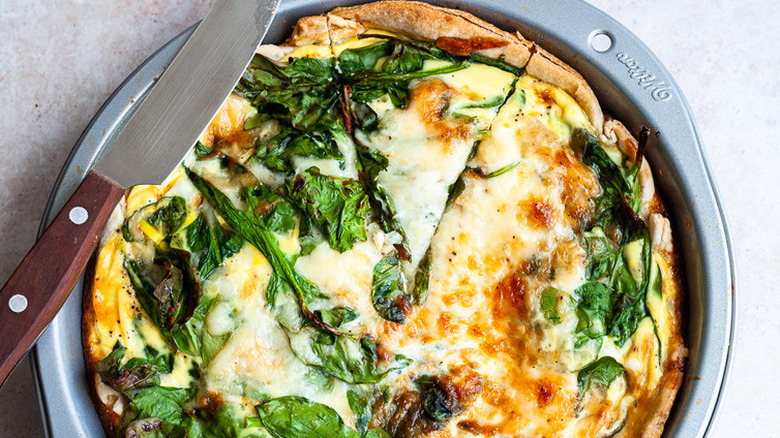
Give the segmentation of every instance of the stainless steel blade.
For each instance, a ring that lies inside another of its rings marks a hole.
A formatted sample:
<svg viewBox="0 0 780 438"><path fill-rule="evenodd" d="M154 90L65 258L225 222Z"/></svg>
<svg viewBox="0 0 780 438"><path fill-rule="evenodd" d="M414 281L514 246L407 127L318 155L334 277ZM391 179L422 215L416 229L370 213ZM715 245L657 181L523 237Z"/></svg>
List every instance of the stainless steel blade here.
<svg viewBox="0 0 780 438"><path fill-rule="evenodd" d="M268 28L278 6L279 0L218 0L155 85L109 148L100 158L94 169L127 188L137 184L158 184L174 169L214 116L239 79Z"/></svg>

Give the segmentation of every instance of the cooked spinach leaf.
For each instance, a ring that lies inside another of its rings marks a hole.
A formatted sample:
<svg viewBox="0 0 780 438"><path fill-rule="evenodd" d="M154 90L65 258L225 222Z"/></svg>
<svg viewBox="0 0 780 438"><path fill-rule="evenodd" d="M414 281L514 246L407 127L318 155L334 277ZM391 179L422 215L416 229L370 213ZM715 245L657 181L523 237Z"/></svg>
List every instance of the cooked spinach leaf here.
<svg viewBox="0 0 780 438"><path fill-rule="evenodd" d="M208 366L230 339L233 334L229 331L224 333L212 334L207 325L203 324L201 326L200 345L200 355L203 360L204 365ZM218 295L210 304L206 313L206 319L210 315L222 301ZM225 316L229 318L235 318L235 310L232 310Z"/></svg>
<svg viewBox="0 0 780 438"><path fill-rule="evenodd" d="M295 272L291 263L279 247L275 237L265 226L264 221L260 220L252 211L241 211L234 206L228 197L198 175L185 167L185 172L190 180L220 214L233 230L257 248L265 255L275 272L287 281L295 292L306 315L312 319L313 315L308 310L306 303L326 296L320 291L311 282Z"/></svg>
<svg viewBox="0 0 780 438"><path fill-rule="evenodd" d="M240 198L245 202L247 210L252 212L263 224L267 230L277 233L287 233L294 229L299 215L296 209L287 201L275 193L266 186L261 185L242 187L240 191Z"/></svg>
<svg viewBox="0 0 780 438"><path fill-rule="evenodd" d="M126 392L130 402L127 409L126 417L131 417L140 419L153 418L157 418L168 425L163 424L164 428L162 431L175 429L171 426L185 426L188 422L188 417L185 412L184 405L191 399L194 394L192 389L179 388L159 386L153 386L145 388L131 390Z"/></svg>
<svg viewBox="0 0 780 438"><path fill-rule="evenodd" d="M340 132L339 124L334 124L335 131L321 131L306 133L290 128L284 128L276 135L258 145L254 158L259 160L270 169L279 172L293 172L293 159L297 156L339 160L343 166L343 156L338 145L338 141L344 134Z"/></svg>
<svg viewBox="0 0 780 438"><path fill-rule="evenodd" d="M604 233L601 228L596 227L583 234L588 260L588 278L592 280L600 279L610 275L613 269L615 261L620 254L615 245Z"/></svg>
<svg viewBox="0 0 780 438"><path fill-rule="evenodd" d="M431 249L429 248L418 265L413 288L409 298L411 304L420 306L424 304L427 297L428 290L431 270Z"/></svg>
<svg viewBox="0 0 780 438"><path fill-rule="evenodd" d="M337 67L342 75L353 75L365 70L374 70L381 59L391 54L395 47L394 43L390 41L382 41L371 45L358 48L344 50L339 54Z"/></svg>
<svg viewBox="0 0 780 438"><path fill-rule="evenodd" d="M416 45L412 42L391 39L360 48L343 50L337 58L337 70L339 71L340 81L349 85L351 91L350 100L354 103L367 104L387 94L395 107L405 107L408 99L409 85L412 80L419 79L434 75L454 72L468 67L465 60L456 58L432 46ZM373 121L377 116L368 105L353 106L352 111L361 128L373 129L377 126ZM430 59L449 61L447 65L424 70L424 62Z"/></svg>
<svg viewBox="0 0 780 438"><path fill-rule="evenodd" d="M403 253L408 253L409 249L406 234L397 216L397 211L394 203L387 191L377 180L379 173L386 169L389 162L388 158L378 152L358 143L356 146L360 175L369 197L370 204L377 221L385 233L398 232L402 239ZM406 261L409 257L400 257Z"/></svg>
<svg viewBox="0 0 780 438"><path fill-rule="evenodd" d="M372 405L375 398L369 391L360 389L352 390L351 389L347 391L347 398L350 408L355 416L355 426L357 430L361 435L365 435L368 431L368 425L372 416Z"/></svg>
<svg viewBox="0 0 780 438"><path fill-rule="evenodd" d="M249 418L245 418L240 405L230 403L226 403L215 411L208 409L199 409L192 412L188 423L187 438L261 438L265 436L258 431L250 431L246 429L253 427L249 422Z"/></svg>
<svg viewBox="0 0 780 438"><path fill-rule="evenodd" d="M165 391L146 394L140 392L133 401L136 405L125 417L125 422L133 421L126 426L124 435L136 438L260 438L268 436L262 432L259 417L246 417L239 405L227 403L216 409L203 408L193 409L185 406L189 403L185 397L189 394L194 395L194 391L175 388L165 388ZM159 407L151 405L153 397L159 397L161 402ZM141 417L150 414L161 415L157 416Z"/></svg>
<svg viewBox="0 0 780 438"><path fill-rule="evenodd" d="M171 332L171 336L176 348L183 352L192 356L201 356L202 352L202 333L207 313L212 303L211 299L204 295L194 310L192 316L185 322L174 327Z"/></svg>
<svg viewBox="0 0 780 438"><path fill-rule="evenodd" d="M269 279L269 283L266 289L266 300L270 306L278 322L287 330L296 333L308 323L297 301L295 293L290 285L278 274L274 272Z"/></svg>
<svg viewBox="0 0 780 438"><path fill-rule="evenodd" d="M147 222L156 227L162 228L161 232L166 235L175 232L182 224L187 214L187 210L185 202L183 198L178 196L162 198L158 203L158 209L148 217Z"/></svg>
<svg viewBox="0 0 780 438"><path fill-rule="evenodd" d="M449 187L448 191L447 208L462 194L466 187L465 181L462 174L461 174L455 182Z"/></svg>
<svg viewBox="0 0 780 438"><path fill-rule="evenodd" d="M378 73L367 71L347 79L351 84L352 94L350 98L358 102L368 103L387 95L394 106L402 108L407 105L409 94L409 83L414 80L436 75L451 73L467 68L467 63L457 63L429 69L402 73Z"/></svg>
<svg viewBox="0 0 780 438"><path fill-rule="evenodd" d="M517 162L509 164L493 171L487 173L481 168L477 167L468 169L469 173L478 177L482 179L491 179L500 176L509 172L516 168L521 162L517 160Z"/></svg>
<svg viewBox="0 0 780 438"><path fill-rule="evenodd" d="M133 357L122 363L127 350L118 340L109 355L96 364L96 370L104 381L113 388L121 392L152 386L159 384L159 375L171 372L173 357L170 353L162 353L147 345L144 350L144 357Z"/></svg>
<svg viewBox="0 0 780 438"><path fill-rule="evenodd" d="M578 288L574 291L574 297L578 300L576 312L578 319L578 324L576 328L577 338L575 342L575 346L581 346L590 339L596 339L600 338L608 333L613 316L613 309L617 297L609 287L603 283L599 282L588 282Z"/></svg>
<svg viewBox="0 0 780 438"><path fill-rule="evenodd" d="M348 307L337 307L332 309L322 310L316 310L313 312L315 316L326 324L333 327L339 328L348 323L357 319L359 315L356 311Z"/></svg>
<svg viewBox="0 0 780 438"><path fill-rule="evenodd" d="M256 409L265 428L274 438L361 438L361 434L347 426L336 411L329 406L313 402L303 397L295 396L285 396L266 401L257 406ZM382 429L375 429L367 432L366 437L373 438L390 438Z"/></svg>
<svg viewBox="0 0 780 438"><path fill-rule="evenodd" d="M163 247L170 241L170 237L181 227L187 215L187 209L184 199L178 196L161 198L157 201L146 205L137 210L126 220L121 228L123 239L129 242L151 238L156 245Z"/></svg>
<svg viewBox="0 0 780 438"><path fill-rule="evenodd" d="M398 323L403 323L406 318L406 314L410 309L410 304L406 294L406 281L400 264L400 260L397 251L392 251L381 259L375 266L373 272L373 280L371 290L372 302L375 309L384 319Z"/></svg>
<svg viewBox="0 0 780 438"><path fill-rule="evenodd" d="M503 57L497 59L493 59L474 53L470 53L468 56L471 61L495 67L509 72L515 74L518 78L523 74L524 70L523 68L519 68L508 64L505 62Z"/></svg>
<svg viewBox="0 0 780 438"><path fill-rule="evenodd" d="M225 220L235 231L265 254L277 277L276 281L283 280L289 287L289 289L278 284L272 288L270 302L274 302L275 314L280 315L282 310L278 305L280 298L285 296L285 290L292 290L295 294L302 314L310 324L314 326L317 334L311 337L309 348L314 355L319 358L319 363L312 363L306 360L307 354L295 352L308 364L320 366L333 376L350 383L374 383L382 379L390 370L405 366L408 362L398 357L393 367L384 371L379 370L375 344L369 336L364 336L357 339L342 330L341 325L354 319L356 315L353 310L345 308L324 309L314 312L309 309L308 303L327 297L315 285L295 271L291 262L280 249L276 240L252 212L246 212L236 209L226 196L197 174L185 168L185 172L195 186L218 211ZM280 318L280 322L295 336L300 327L295 328L293 318Z"/></svg>
<svg viewBox="0 0 780 438"><path fill-rule="evenodd" d="M337 114L331 112L333 106L338 100L338 89L334 84L333 59L303 58L294 59L288 66L280 66L260 55L256 54L236 87L236 92L248 99L258 108L258 117L268 119L272 118L288 123L291 127L301 131L311 131L331 128L332 122L338 119ZM251 123L258 124L257 119Z"/></svg>
<svg viewBox="0 0 780 438"><path fill-rule="evenodd" d="M323 369L335 377L348 383L358 384L363 383L375 383L383 379L389 372L406 367L411 362L406 358L397 354L393 365L381 371L377 352L376 343L368 334L356 339L346 336L338 336L331 333L321 332L311 338L311 350L318 358Z"/></svg>
<svg viewBox="0 0 780 438"><path fill-rule="evenodd" d="M617 315L613 322L609 334L616 338L616 343L621 346L634 334L642 319L648 315L648 313L644 298L640 298L632 300L624 299L620 304Z"/></svg>
<svg viewBox="0 0 780 438"><path fill-rule="evenodd" d="M599 286L600 307L598 312L589 307L593 303L581 298L578 305L579 333L591 338L605 334L615 337L618 345L623 345L636 330L640 322L648 313L645 301L649 287L650 272L653 266L652 251L647 227L637 213L641 205L640 189L638 173L644 151L640 151L635 162L628 169L612 160L592 132L578 127L572 131L570 144L582 154L584 162L592 168L598 178L602 191L595 201L595 214L592 220L592 228L582 236L588 255L588 278L592 281L599 280L603 286ZM609 311L606 311L606 295L609 295ZM599 324L593 324L594 311Z"/></svg>
<svg viewBox="0 0 780 438"><path fill-rule="evenodd" d="M285 182L282 190L285 196L300 210L307 215L309 219L326 237L331 248L343 252L352 248L356 242L366 240L366 224L370 211L368 198L362 184L354 179L334 177L321 174L315 166Z"/></svg>
<svg viewBox="0 0 780 438"><path fill-rule="evenodd" d="M595 339L608 334L616 338L616 343L621 346L630 338L643 318L649 314L645 302L649 287L650 270L654 262L649 242L646 237L624 245L620 252L602 246L611 244L599 238L590 247L598 245L598 249L591 254L591 271L600 276L608 269L610 275L599 281L588 282L575 291L575 297L578 301L576 312L579 320L577 328L578 338L576 345L582 345L588 338ZM630 263L638 265L640 278L636 278L627 260L627 253L633 259Z"/></svg>
<svg viewBox="0 0 780 438"><path fill-rule="evenodd" d="M125 257L124 266L133 286L137 298L143 309L158 328L163 336L171 345L175 345L172 333L175 327L186 322L191 316L201 299L201 286L196 277L189 267L189 253L182 251L172 250L165 253L157 252L154 266L146 267L142 266L135 260L129 257Z"/></svg>
<svg viewBox="0 0 780 438"><path fill-rule="evenodd" d="M540 300L540 310L545 318L546 319L554 324L557 324L561 322L561 318L558 312L558 300L561 295L560 291L552 287L547 287L542 292Z"/></svg>
<svg viewBox="0 0 780 438"><path fill-rule="evenodd" d="M213 153L212 149L208 147L200 141L197 141L195 145L194 150L196 157L201 158L207 157Z"/></svg>
<svg viewBox="0 0 780 438"><path fill-rule="evenodd" d="M612 381L624 374L625 370L623 366L613 358L608 356L604 356L588 365L577 373L578 389L581 394L588 390L594 384L599 385L606 389Z"/></svg>
<svg viewBox="0 0 780 438"><path fill-rule="evenodd" d="M190 262L197 270L201 279L205 279L226 260L240 251L245 241L239 236L225 229L213 217L210 221L205 214L201 213L195 221L188 225L173 237L171 247L184 250L190 253Z"/></svg>
<svg viewBox="0 0 780 438"><path fill-rule="evenodd" d="M616 338L618 345L623 345L634 332L643 318L649 314L646 305L646 297L650 288L650 273L654 263L652 259L652 250L647 229L641 231L642 237L622 247L621 256L617 257L612 275L612 286L619 295L615 312L616 316L609 333ZM634 265L635 269L630 269L629 264ZM636 269L637 273L631 272Z"/></svg>
<svg viewBox="0 0 780 438"><path fill-rule="evenodd" d="M292 172L292 157L297 156L343 159L336 140L347 131L339 104L343 90L334 84L333 59L298 58L292 60L288 66L280 66L260 55L256 55L236 88L236 92L250 100L258 110L257 115L245 122L244 129L253 129L272 119L278 122L278 133L269 139L259 143L254 157L262 162L271 169L282 172Z"/></svg>
<svg viewBox="0 0 780 438"><path fill-rule="evenodd" d="M624 203L630 206L634 211L638 211L642 199L637 195L638 189L638 175L639 165L634 165L629 171L623 171L619 165L613 161L602 147L595 134L585 128L576 128L572 130L570 142L572 148L582 154L583 162L594 170L603 192L595 199L595 215L592 221L593 225L606 229L622 212Z"/></svg>

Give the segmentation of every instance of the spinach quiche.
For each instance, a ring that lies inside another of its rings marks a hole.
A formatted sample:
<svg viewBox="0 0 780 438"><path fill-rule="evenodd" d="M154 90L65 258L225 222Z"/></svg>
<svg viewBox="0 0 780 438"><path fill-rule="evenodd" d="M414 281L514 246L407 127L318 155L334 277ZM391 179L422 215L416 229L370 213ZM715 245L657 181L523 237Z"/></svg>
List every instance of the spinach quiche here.
<svg viewBox="0 0 780 438"><path fill-rule="evenodd" d="M136 186L127 192L104 232L84 300L83 345L95 405L107 433L113 437L411 438L416 437L659 437L682 379L686 351L681 334L682 278L669 221L644 154L648 132L639 132L637 141L621 123L604 115L590 87L579 74L521 35L506 32L463 12L415 2L388 1L334 10L322 16L302 18L285 44L261 47L235 89L197 143L162 186Z"/></svg>

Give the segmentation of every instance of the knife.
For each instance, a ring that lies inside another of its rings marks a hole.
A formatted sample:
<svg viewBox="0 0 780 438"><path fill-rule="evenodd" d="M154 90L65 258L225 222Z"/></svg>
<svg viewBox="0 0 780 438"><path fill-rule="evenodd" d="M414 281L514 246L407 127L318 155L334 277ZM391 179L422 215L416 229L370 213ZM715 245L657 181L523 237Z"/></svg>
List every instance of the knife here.
<svg viewBox="0 0 780 438"><path fill-rule="evenodd" d="M21 359L61 308L96 247L98 239L112 211L127 189L138 184L159 184L179 163L215 115L242 75L269 26L280 0L218 0L121 131L17 268L0 291L0 388Z"/></svg>

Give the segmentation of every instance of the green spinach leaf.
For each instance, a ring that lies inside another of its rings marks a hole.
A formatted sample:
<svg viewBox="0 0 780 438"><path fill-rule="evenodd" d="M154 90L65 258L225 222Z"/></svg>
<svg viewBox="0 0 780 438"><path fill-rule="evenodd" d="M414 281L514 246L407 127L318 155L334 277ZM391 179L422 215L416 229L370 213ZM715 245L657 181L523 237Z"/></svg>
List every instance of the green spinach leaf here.
<svg viewBox="0 0 780 438"><path fill-rule="evenodd" d="M188 225L173 237L171 244L173 248L184 250L190 253L190 262L197 270L201 279L207 279L215 269L223 264L225 260L238 253L243 246L244 240L239 236L225 229L213 217L210 221L205 214L201 213L195 221Z"/></svg>
<svg viewBox="0 0 780 438"><path fill-rule="evenodd" d="M588 365L577 373L578 389L581 394L588 390L592 385L596 384L601 386L606 389L612 381L626 373L624 367L612 357L605 356Z"/></svg>
<svg viewBox="0 0 780 438"><path fill-rule="evenodd" d="M315 316L329 326L339 328L348 323L357 319L359 315L356 311L348 307L342 307L337 307L325 310L316 310L313 312Z"/></svg>
<svg viewBox="0 0 780 438"><path fill-rule="evenodd" d="M187 210L185 202L183 198L178 195L173 197L166 197L157 202L158 207L155 212L148 217L147 222L156 227L161 229L162 234L168 235L176 231L182 224L187 214Z"/></svg>
<svg viewBox="0 0 780 438"><path fill-rule="evenodd" d="M233 230L265 254L279 279L283 279L295 294L302 313L306 320L314 326L319 334L311 339L310 349L320 360L321 364L312 364L304 360L311 365L319 365L332 375L349 383L375 383L391 370L379 371L375 344L368 335L356 340L349 334L325 321L341 324L354 317L354 312L344 308L326 311L322 309L316 313L309 310L308 303L327 297L315 285L295 271L291 262L280 249L276 240L252 212L245 212L235 208L229 198L191 170L185 168L185 173L195 186L217 210ZM276 304L283 293L285 288L274 287L272 298ZM288 326L290 322L280 318L280 322L294 334L294 327ZM407 362L396 360L396 367L405 366Z"/></svg>
<svg viewBox="0 0 780 438"><path fill-rule="evenodd" d="M337 336L330 333L322 332L318 335L311 338L311 350L319 359L322 368L330 374L339 379L351 384L370 383L376 383L383 379L389 372L406 367L411 362L406 358L396 354L395 364L384 370L380 370L376 344L368 334L356 339L346 336Z"/></svg>
<svg viewBox="0 0 780 438"><path fill-rule="evenodd" d="M176 326L171 332L173 341L175 345L178 349L186 354L193 356L201 356L202 339L202 332L207 314L212 303L211 299L204 295L194 310L191 318L184 323Z"/></svg>
<svg viewBox="0 0 780 438"><path fill-rule="evenodd" d="M340 81L349 85L351 91L350 100L357 104L367 104L387 94L395 107L405 107L408 99L409 85L412 80L424 78L432 75L449 73L466 68L465 58L457 58L431 45L423 45L397 39L389 39L361 48L343 50L337 58L337 69L340 74ZM375 120L376 114L366 105L353 105L352 110L359 126L366 129L376 129ZM430 59L447 60L450 64L425 70L424 61Z"/></svg>
<svg viewBox="0 0 780 438"><path fill-rule="evenodd" d="M201 158L207 157L213 153L212 149L208 147L200 141L197 141L194 150L196 157Z"/></svg>
<svg viewBox="0 0 780 438"><path fill-rule="evenodd" d="M334 85L333 59L301 58L294 59L288 66L280 66L260 55L255 55L236 88L236 92L250 100L258 109L258 117L277 119L300 131L312 131L330 128L333 121L339 119L331 114L332 108L338 99L338 88ZM258 124L257 119L251 123Z"/></svg>
<svg viewBox="0 0 780 438"><path fill-rule="evenodd" d="M339 160L344 165L343 156L338 145L338 139L342 137L340 125L334 121L334 131L303 132L290 128L284 128L277 134L266 141L259 144L254 156L255 159L259 160L270 169L280 172L293 172L293 159L297 156Z"/></svg>
<svg viewBox="0 0 780 438"><path fill-rule="evenodd" d="M173 357L170 353L161 353L149 346L145 346L144 357L133 357L122 363L127 350L118 340L109 355L96 364L96 371L100 374L101 378L113 388L121 392L152 386L159 384L159 375L171 372Z"/></svg>
<svg viewBox="0 0 780 438"><path fill-rule="evenodd" d="M172 333L175 327L184 323L191 317L201 298L201 286L195 275L189 268L188 260L189 254L183 251L173 251L166 253L158 252L154 265L150 267L143 267L136 261L128 256L125 257L124 266L133 286L138 300L144 310L158 328L170 345L175 345Z"/></svg>
<svg viewBox="0 0 780 438"><path fill-rule="evenodd" d="M602 279L606 276L611 274L616 260L620 254L615 245L604 233L601 228L597 227L583 234L589 263L588 268L588 278L592 280Z"/></svg>
<svg viewBox="0 0 780 438"><path fill-rule="evenodd" d="M274 438L361 438L361 434L347 426L336 411L331 407L311 401L303 397L295 396L285 396L269 400L257 406L256 409L265 428ZM378 429L367 432L367 437L374 438L389 438L388 434Z"/></svg>
<svg viewBox="0 0 780 438"><path fill-rule="evenodd" d="M368 425L372 417L372 412L371 410L374 399L375 399L369 391L358 389L356 390L347 390L347 398L350 408L355 416L355 425L357 430L361 435L365 435L368 431Z"/></svg>
<svg viewBox="0 0 780 438"><path fill-rule="evenodd" d="M276 239L270 231L266 229L263 221L258 219L254 212L241 211L234 206L228 197L198 175L185 167L185 173L195 186L215 208L236 233L260 250L266 257L276 273L289 283L298 298L306 317L313 318L313 314L308 310L307 303L326 296L309 281L297 273L293 268L292 264L279 247Z"/></svg>
<svg viewBox="0 0 780 438"><path fill-rule="evenodd" d="M400 260L396 251L392 251L381 259L375 266L373 272L373 279L371 291L372 297L372 302L375 309L384 319L398 323L403 323L410 308L410 304L406 294L406 281L400 264Z"/></svg>
<svg viewBox="0 0 780 438"><path fill-rule="evenodd" d="M194 395L192 389L157 386L152 386L146 388L130 390L126 392L131 403L128 406L128 410L131 416L139 419L152 418L156 418L172 425L183 426L188 422L188 417L185 412L184 406Z"/></svg>
<svg viewBox="0 0 780 438"><path fill-rule="evenodd" d="M360 174L367 191L371 207L378 222L384 232L389 233L394 231L399 233L403 240L401 244L402 249L400 254L409 254L409 248L406 233L397 216L397 211L394 203L384 186L379 183L377 179L379 173L386 169L389 163L389 159L377 151L371 150L367 147L361 144L356 144ZM408 260L408 257L402 257L402 259Z"/></svg>
<svg viewBox="0 0 780 438"><path fill-rule="evenodd" d="M337 67L342 75L353 75L365 70L374 70L381 59L391 54L394 49L394 44L390 41L382 41L368 46L357 48L344 50L339 54Z"/></svg>
<svg viewBox="0 0 780 438"><path fill-rule="evenodd" d="M546 319L554 324L558 324L561 322L561 318L558 312L558 300L561 295L560 291L553 287L547 287L542 292L540 300L540 310Z"/></svg>
<svg viewBox="0 0 780 438"><path fill-rule="evenodd" d="M414 305L420 306L424 304L427 297L428 290L431 270L431 249L429 248L419 263L415 277L414 286L410 295L409 298L410 303Z"/></svg>
<svg viewBox="0 0 780 438"><path fill-rule="evenodd" d="M578 317L578 324L576 328L576 332L578 337L575 345L579 347L590 339L597 339L607 334L610 328L610 324L613 317L613 308L615 304L616 297L611 289L603 283L599 282L588 282L576 289L574 293L575 298L578 299L576 313Z"/></svg>
<svg viewBox="0 0 780 438"><path fill-rule="evenodd" d="M353 179L334 177L321 174L317 168L313 167L287 181L283 187L284 196L292 201L327 238L329 244L332 248L341 252L351 249L356 242L366 240L366 224L370 212L370 208L367 195L359 181Z"/></svg>
<svg viewBox="0 0 780 438"><path fill-rule="evenodd" d="M240 194L241 199L245 202L248 211L250 211L261 220L267 230L277 233L287 233L294 229L299 215L296 209L289 203L266 186L259 185L242 187Z"/></svg>
<svg viewBox="0 0 780 438"><path fill-rule="evenodd" d="M236 92L250 100L258 110L257 115L245 123L244 129L253 129L272 119L279 123L278 133L271 138L259 143L254 157L262 162L271 169L282 172L292 172L292 159L295 155L344 160L335 140L346 132L345 122L339 107L343 91L334 83L333 59L300 58L291 60L290 64L285 66L278 65L260 55L256 55L236 88Z"/></svg>

